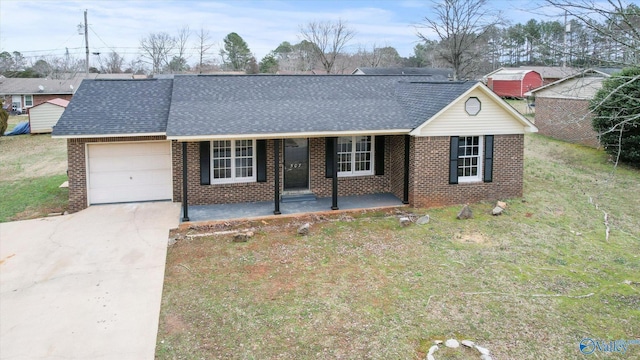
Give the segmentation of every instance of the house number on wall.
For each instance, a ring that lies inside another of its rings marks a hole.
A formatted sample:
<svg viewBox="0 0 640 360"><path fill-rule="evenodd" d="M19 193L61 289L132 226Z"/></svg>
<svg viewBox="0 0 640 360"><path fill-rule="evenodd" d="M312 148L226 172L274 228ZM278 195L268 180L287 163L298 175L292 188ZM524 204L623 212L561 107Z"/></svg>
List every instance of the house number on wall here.
<svg viewBox="0 0 640 360"><path fill-rule="evenodd" d="M481 104L480 100L476 97L470 97L465 103L465 110L469 115L473 116L477 115L480 112L481 108Z"/></svg>

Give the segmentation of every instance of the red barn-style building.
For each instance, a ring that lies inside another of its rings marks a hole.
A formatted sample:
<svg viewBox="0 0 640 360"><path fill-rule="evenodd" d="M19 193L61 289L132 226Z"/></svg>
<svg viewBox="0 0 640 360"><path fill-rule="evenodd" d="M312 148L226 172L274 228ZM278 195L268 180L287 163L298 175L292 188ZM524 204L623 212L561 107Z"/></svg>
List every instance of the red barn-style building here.
<svg viewBox="0 0 640 360"><path fill-rule="evenodd" d="M499 97L521 98L525 97L525 93L542 86L543 84L543 79L540 73L532 70L518 69L502 69L487 76L487 86L495 92Z"/></svg>

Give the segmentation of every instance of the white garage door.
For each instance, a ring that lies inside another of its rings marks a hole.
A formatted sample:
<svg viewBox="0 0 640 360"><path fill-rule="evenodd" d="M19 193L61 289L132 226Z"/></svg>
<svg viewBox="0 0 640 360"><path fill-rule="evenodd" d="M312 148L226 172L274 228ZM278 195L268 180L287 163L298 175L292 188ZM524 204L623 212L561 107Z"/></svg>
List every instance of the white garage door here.
<svg viewBox="0 0 640 360"><path fill-rule="evenodd" d="M144 201L157 200L167 200L172 198L171 155L170 142L166 141L158 142L117 143L105 144L89 144L87 149L88 153L88 190L89 204Z"/></svg>

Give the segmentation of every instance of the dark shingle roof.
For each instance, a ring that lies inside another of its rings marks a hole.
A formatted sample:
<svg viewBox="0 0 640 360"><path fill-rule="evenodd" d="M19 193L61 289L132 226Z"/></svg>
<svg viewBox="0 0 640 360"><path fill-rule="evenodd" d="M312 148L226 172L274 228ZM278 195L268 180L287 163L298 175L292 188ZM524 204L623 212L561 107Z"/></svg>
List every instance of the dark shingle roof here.
<svg viewBox="0 0 640 360"><path fill-rule="evenodd" d="M429 80L429 77L411 76L307 76L175 76L174 81L172 103L166 136L185 136L283 133L407 129L412 129L417 125L408 119L402 106L394 95L398 81Z"/></svg>
<svg viewBox="0 0 640 360"><path fill-rule="evenodd" d="M54 128L53 136L96 136L103 135L165 133L170 137L197 137L294 133L408 130L416 128L472 87L477 82L432 82L429 77L415 76L353 76L349 75L309 76L207 76L179 75L172 79L130 80L85 80Z"/></svg>
<svg viewBox="0 0 640 360"><path fill-rule="evenodd" d="M407 118L417 127L435 115L457 98L477 84L475 81L460 81L458 82L421 82L399 83L397 88L398 100L405 109Z"/></svg>
<svg viewBox="0 0 640 360"><path fill-rule="evenodd" d="M171 100L172 80L148 79L150 80L84 80L81 84L69 105L59 120L53 131L53 136L113 135L118 134L132 134L165 133Z"/></svg>
<svg viewBox="0 0 640 360"><path fill-rule="evenodd" d="M431 76L431 81L440 81L449 80L453 75L453 69L441 68L429 68L407 67L360 67L355 70L360 70L366 75L416 75Z"/></svg>

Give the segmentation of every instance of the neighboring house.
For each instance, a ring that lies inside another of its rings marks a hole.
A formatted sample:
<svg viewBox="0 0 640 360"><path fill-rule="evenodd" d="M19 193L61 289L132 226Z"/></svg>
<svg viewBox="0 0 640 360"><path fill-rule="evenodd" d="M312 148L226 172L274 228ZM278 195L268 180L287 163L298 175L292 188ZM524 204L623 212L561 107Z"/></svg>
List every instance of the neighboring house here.
<svg viewBox="0 0 640 360"><path fill-rule="evenodd" d="M503 69L491 73L486 76L486 85L495 92L498 96L506 98L523 98L526 92L542 86L543 82L542 77L538 72L532 70L516 69Z"/></svg>
<svg viewBox="0 0 640 360"><path fill-rule="evenodd" d="M350 74L355 75L415 75L430 76L432 81L444 81L453 79L453 69L439 68L429 68L407 67L396 67L392 68L378 67L359 67Z"/></svg>
<svg viewBox="0 0 640 360"><path fill-rule="evenodd" d="M600 146L597 134L592 127L592 116L589 111L589 102L602 86L602 81L610 76L611 69L588 69L529 92L525 95L535 97L536 117L536 125L542 134L567 141L594 147Z"/></svg>
<svg viewBox="0 0 640 360"><path fill-rule="evenodd" d="M524 133L537 131L536 127L482 84L477 82L430 82L429 77L409 76L240 76L207 76L177 75L172 79L126 80L85 80L52 132L54 137L68 139L69 208L72 213L93 204L168 199L188 205L274 201L274 213L279 213L281 195L301 194L333 198L333 209L339 208L338 196L390 193L414 207L429 207L522 196L523 185Z"/></svg>
<svg viewBox="0 0 640 360"><path fill-rule="evenodd" d="M546 85L567 77L574 75L580 72L580 70L575 68L570 67L554 66L520 66L519 69L526 70L530 70L535 71L541 75L543 80L543 85Z"/></svg>
<svg viewBox="0 0 640 360"><path fill-rule="evenodd" d="M56 98L37 105L31 108L29 112L29 117L30 131L32 134L37 133L50 133L57 122L68 105L69 101L64 99Z"/></svg>
<svg viewBox="0 0 640 360"><path fill-rule="evenodd" d="M32 107L57 98L69 101L84 78L78 77L74 77L76 78L63 80L59 79L33 78L6 78L0 79L0 96L4 97L6 103L11 103L14 108L21 109L24 114Z"/></svg>
<svg viewBox="0 0 640 360"><path fill-rule="evenodd" d="M53 99L59 98L69 101L80 84L85 78L84 74L62 79L38 78L0 78L0 95L4 98L5 104L11 104L16 108L22 110L22 113L27 113L30 108ZM100 74L90 73L88 79L132 79L134 75L130 74Z"/></svg>

